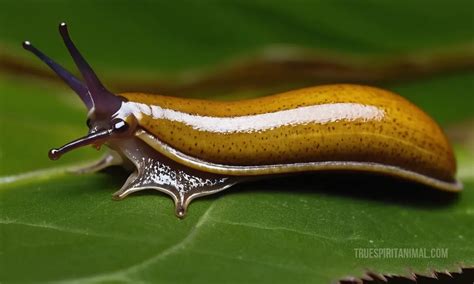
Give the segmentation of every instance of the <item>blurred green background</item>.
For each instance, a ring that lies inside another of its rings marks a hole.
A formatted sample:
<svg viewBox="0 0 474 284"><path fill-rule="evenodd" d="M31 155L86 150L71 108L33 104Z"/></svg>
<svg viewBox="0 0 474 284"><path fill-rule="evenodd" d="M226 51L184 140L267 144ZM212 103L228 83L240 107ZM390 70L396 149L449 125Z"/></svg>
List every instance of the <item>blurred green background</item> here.
<svg viewBox="0 0 474 284"><path fill-rule="evenodd" d="M181 1L123 1L2 1L0 16L0 280L5 283L46 281L72 283L203 282L329 282L348 277L361 277L367 272L406 275L410 272L428 274L434 271L453 271L473 265L474 137L474 11L474 1ZM132 196L121 202L112 202L110 196L127 177L122 173L77 176L66 173L67 169L101 156L90 148L78 150L53 163L47 159L47 150L86 133L85 110L78 99L39 61L21 48L21 41L27 40L72 71L77 73L57 31L59 21L67 21L73 39L105 84L114 92L137 91L225 100L262 96L299 87L336 82L351 82L375 85L392 90L412 100L442 125L455 147L459 169L459 178L465 183L465 192L455 196L434 192L428 189L373 177L308 176L240 185L224 193L193 202L186 220L175 218L171 200L162 194L153 192ZM419 259L356 259L353 250L362 247L406 247L449 248L449 258Z"/></svg>

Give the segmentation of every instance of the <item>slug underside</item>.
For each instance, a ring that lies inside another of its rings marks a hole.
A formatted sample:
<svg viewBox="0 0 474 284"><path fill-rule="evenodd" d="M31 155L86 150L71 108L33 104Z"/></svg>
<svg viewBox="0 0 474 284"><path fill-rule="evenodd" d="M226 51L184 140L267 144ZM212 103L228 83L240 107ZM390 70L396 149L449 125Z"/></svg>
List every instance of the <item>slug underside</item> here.
<svg viewBox="0 0 474 284"><path fill-rule="evenodd" d="M259 179L275 177L284 174L294 174L306 172L327 171L352 172L364 172L390 176L407 180L448 191L459 191L463 186L457 182L449 183L399 168L375 163L344 161L334 161L288 164L241 167L206 164L210 167L218 167L229 172L233 170L248 171L250 175L234 175L210 173L194 169L178 163L156 151L138 139L131 139L118 143L124 151L117 152L112 150L95 164L77 172L82 173L98 171L110 166L121 165L133 171L121 188L113 195L115 199L122 199L135 192L154 189L169 195L174 201L176 215L181 218L185 217L190 203L195 198L220 192L238 183Z"/></svg>
<svg viewBox="0 0 474 284"><path fill-rule="evenodd" d="M143 190L155 189L171 196L174 200L176 215L181 218L185 217L190 202L197 197L213 194L224 190L238 183L265 178L269 178L283 174L323 171L358 172L372 173L400 178L443 190L450 191L459 191L463 186L457 182L450 183L396 167L376 163L345 161L332 161L253 166L244 167L212 164L196 160L181 153L174 153L199 163L205 164L210 168L218 168L227 172L227 174L217 174L194 169L179 163L163 155L139 139L129 139L118 144L120 148L119 152L111 151L101 160L97 164L81 171L97 171L112 165L121 165L134 170L123 186L114 195L114 199L122 199L132 193ZM248 172L248 175L230 175L231 171Z"/></svg>
<svg viewBox="0 0 474 284"><path fill-rule="evenodd" d="M114 144L118 151L110 150L102 159L91 165L76 171L78 173L86 173L99 171L110 166L115 166L120 165L131 170L132 172L122 187L113 195L115 199L122 199L132 193L143 190L154 189L167 194L172 197L175 203L175 211L177 216L181 218L186 215L188 205L195 198L215 193L223 190L239 182L246 180L246 178L242 177L229 176L203 172L182 165L162 155L151 148L142 141L138 139L127 139Z"/></svg>

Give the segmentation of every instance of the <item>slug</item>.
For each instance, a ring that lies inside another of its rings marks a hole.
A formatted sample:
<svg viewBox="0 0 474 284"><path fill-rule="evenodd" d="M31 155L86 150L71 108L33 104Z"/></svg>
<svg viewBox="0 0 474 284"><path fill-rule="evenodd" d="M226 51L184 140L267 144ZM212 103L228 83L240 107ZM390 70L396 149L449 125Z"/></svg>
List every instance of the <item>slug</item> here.
<svg viewBox="0 0 474 284"><path fill-rule="evenodd" d="M169 195L174 199L177 217L184 217L190 201L200 196L216 193L237 183L257 177L271 177L275 175L313 171L346 171L365 172L396 177L445 191L460 191L463 185L455 179L456 163L452 148L441 128L427 114L405 99L391 92L374 87L346 84L340 84L312 87L254 99L226 102L191 99L141 93L124 93L116 95L107 90L71 40L65 23L60 23L59 30L64 42L83 78L84 83L44 54L27 41L23 43L24 48L34 54L51 68L80 98L88 109L87 122L90 131L87 135L49 152L50 159L55 160L68 151L90 144L98 148L104 144L111 149L99 162L81 171L86 172L97 171L113 165L121 165L133 171L122 187L113 196L119 200L134 192L146 189L156 189Z"/></svg>

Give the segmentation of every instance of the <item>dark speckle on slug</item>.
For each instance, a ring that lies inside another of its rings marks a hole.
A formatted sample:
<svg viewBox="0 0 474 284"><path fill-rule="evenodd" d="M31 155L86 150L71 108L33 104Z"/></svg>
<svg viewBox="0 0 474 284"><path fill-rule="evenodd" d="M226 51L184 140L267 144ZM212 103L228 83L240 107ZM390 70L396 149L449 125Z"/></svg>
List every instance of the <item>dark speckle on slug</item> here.
<svg viewBox="0 0 474 284"><path fill-rule="evenodd" d="M338 161L351 161L372 162L396 166L448 181L453 179L455 171L455 162L449 143L442 131L430 117L406 100L390 92L375 88L355 85L330 85L318 87L309 88L257 99L230 103L232 112L221 106L229 103L211 101L192 100L195 104L182 104L182 98L158 97L154 96L156 105L163 109L172 109L175 113L168 116L155 117L146 115L141 115L140 124L160 140L192 157L218 164L243 166L253 165L289 164L299 162ZM151 104L152 95L140 94L121 94L133 102L145 102ZM201 124L209 123L209 127L202 129ZM437 141L432 146L428 147L428 141ZM406 118L417 116L415 121ZM170 129L180 129L171 134ZM189 118L183 117L178 114L186 114ZM201 108L204 104L208 105L207 109ZM425 131L416 130L425 128Z"/></svg>

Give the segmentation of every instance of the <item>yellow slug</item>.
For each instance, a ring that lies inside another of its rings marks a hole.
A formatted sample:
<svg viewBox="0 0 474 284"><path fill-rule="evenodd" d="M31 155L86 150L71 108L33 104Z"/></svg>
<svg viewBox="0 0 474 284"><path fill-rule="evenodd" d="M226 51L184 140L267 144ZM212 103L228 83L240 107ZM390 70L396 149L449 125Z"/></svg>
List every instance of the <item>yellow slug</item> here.
<svg viewBox="0 0 474 284"><path fill-rule="evenodd" d="M65 43L84 78L85 84L27 42L23 46L36 55L53 69L82 99L89 111L88 120L89 134L62 147L50 151L50 158L56 159L65 152L81 146L107 144L112 150L103 160L86 170L92 171L119 164L135 169L124 186L114 195L118 198L122 198L135 191L152 188L162 191L172 196L175 201L177 215L183 217L190 201L196 197L220 191L251 176L268 176L285 173L328 170L372 172L401 178L446 191L459 191L463 186L455 179L456 164L453 152L448 140L440 127L427 114L405 99L389 91L367 86L340 84L312 87L255 99L227 102L170 97L152 94L134 93L112 94L105 88L71 41L65 24L60 24L60 31Z"/></svg>

